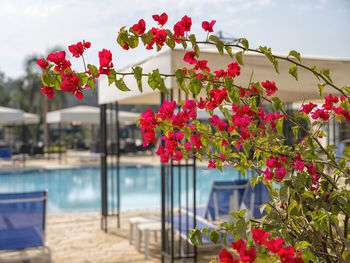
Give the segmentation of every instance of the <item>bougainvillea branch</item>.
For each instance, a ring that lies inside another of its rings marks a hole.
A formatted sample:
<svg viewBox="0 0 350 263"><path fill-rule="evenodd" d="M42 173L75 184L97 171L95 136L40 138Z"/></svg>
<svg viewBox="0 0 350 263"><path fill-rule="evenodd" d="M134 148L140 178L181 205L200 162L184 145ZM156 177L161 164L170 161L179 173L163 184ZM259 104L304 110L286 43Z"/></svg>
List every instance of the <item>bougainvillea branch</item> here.
<svg viewBox="0 0 350 263"><path fill-rule="evenodd" d="M53 53L37 62L43 71L42 80L44 86L41 91L51 99L56 90L73 93L78 99L83 99L84 89L94 89L95 80L102 74L108 76L108 83L123 91L130 91L123 79L127 76L134 76L138 87L142 93L142 79L145 78L152 89L167 93L165 78L174 78L180 90L195 97L181 101L164 101L156 113L149 109L142 114L138 122L143 133L144 146L161 141L156 152L162 162L177 161L195 156L199 159L206 158L208 167L221 169L223 165L238 169L244 176L247 170L253 170L257 174L250 180L252 187L261 181L267 186L272 200L260 208L267 213L259 219L247 218L244 210L231 212L235 223L221 223L221 230L193 230L190 235L192 242L200 242L202 234L208 234L214 242L219 235L224 242L227 235L231 235L237 240L231 244L235 254L223 249L218 258L219 262L251 262L265 260L272 262L348 262L350 253L348 226L350 211L350 171L347 157L335 155L336 145L325 145L319 140L326 137L324 127L331 121L350 122L349 86L339 87L334 84L328 69L319 70L314 66L310 67L302 63L301 55L293 50L286 56L274 55L269 47L250 48L248 40L241 38L234 44L224 43L212 33L216 21L202 21L201 26L207 34L205 41L198 41L195 35L190 33L193 19L186 15L171 28L167 28L168 17L165 13L152 15L155 26L148 29L143 18L127 29L123 26L118 33L117 42L125 50L135 49L142 43L147 50L160 50L166 46L173 50L177 45L186 49L191 45L191 50L186 52L183 59L188 66L174 70L174 74L164 74L156 69L146 75L140 66L133 67L131 72L119 72L115 69L111 51L104 49L98 53L99 65L85 64L83 54L92 44L83 41L68 47L74 58L82 57L85 71L81 72L74 71L64 51ZM243 55L246 51L265 55L272 65L275 71L279 73L279 59L291 63L289 73L298 81L298 67L310 72L320 81L315 88L323 101L320 105L304 101L299 110L287 111L277 94L279 85L272 80L262 80L242 87L234 83L244 69ZM219 55L229 54L233 61L213 72L207 61L199 58L201 45L215 45ZM205 110L210 116L205 123L197 119L198 110ZM335 92L323 97L325 86L331 87ZM284 127L288 125L294 136L287 136ZM218 109L223 117L216 115Z"/></svg>

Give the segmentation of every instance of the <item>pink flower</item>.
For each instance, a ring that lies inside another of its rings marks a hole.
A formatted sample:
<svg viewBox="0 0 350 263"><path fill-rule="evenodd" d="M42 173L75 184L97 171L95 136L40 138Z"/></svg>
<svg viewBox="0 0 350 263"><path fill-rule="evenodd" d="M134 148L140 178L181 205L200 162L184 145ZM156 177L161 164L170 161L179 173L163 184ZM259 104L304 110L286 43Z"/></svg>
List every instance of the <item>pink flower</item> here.
<svg viewBox="0 0 350 263"><path fill-rule="evenodd" d="M190 149L191 151L192 146L191 148L191 143L190 142L186 142L185 145L185 149L189 151Z"/></svg>
<svg viewBox="0 0 350 263"><path fill-rule="evenodd" d="M176 138L179 142L180 141L184 138L184 134L180 131L176 133Z"/></svg>
<svg viewBox="0 0 350 263"><path fill-rule="evenodd" d="M182 151L176 151L173 156L172 159L176 161L178 161L182 160L183 156L182 155Z"/></svg>
<svg viewBox="0 0 350 263"><path fill-rule="evenodd" d="M192 135L190 140L192 144L195 148L196 149L198 150L199 149L202 147L201 136L202 136L199 132L198 134Z"/></svg>
<svg viewBox="0 0 350 263"><path fill-rule="evenodd" d="M316 110L312 115L312 118L315 119L320 118L325 121L329 119L330 117L329 113L326 111L322 109L320 109Z"/></svg>
<svg viewBox="0 0 350 263"><path fill-rule="evenodd" d="M295 163L294 169L296 170L303 171L304 169L304 167L305 163L299 160L296 160Z"/></svg>
<svg viewBox="0 0 350 263"><path fill-rule="evenodd" d="M208 168L216 168L216 161L209 160L209 163Z"/></svg>
<svg viewBox="0 0 350 263"><path fill-rule="evenodd" d="M228 124L224 121L223 120L219 122L218 125L218 129L221 131L225 131L225 128Z"/></svg>
<svg viewBox="0 0 350 263"><path fill-rule="evenodd" d="M268 169L267 169L264 171L263 172L265 175L266 180L268 180L268 181L273 179L274 175L275 174Z"/></svg>
<svg viewBox="0 0 350 263"><path fill-rule="evenodd" d="M205 31L212 32L213 32L213 27L216 22L215 20L212 20L210 23L207 21L202 22L202 27Z"/></svg>

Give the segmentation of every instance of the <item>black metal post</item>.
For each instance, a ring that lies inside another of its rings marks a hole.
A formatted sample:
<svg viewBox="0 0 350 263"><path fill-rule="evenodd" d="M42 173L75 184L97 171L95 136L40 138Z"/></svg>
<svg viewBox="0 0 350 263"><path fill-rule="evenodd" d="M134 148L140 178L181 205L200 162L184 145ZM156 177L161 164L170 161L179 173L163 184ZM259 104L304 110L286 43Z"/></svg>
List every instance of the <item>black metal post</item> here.
<svg viewBox="0 0 350 263"><path fill-rule="evenodd" d="M120 139L119 120L119 107L118 102L115 103L116 111L115 109L116 117L116 162L116 181L117 203L117 227L120 228Z"/></svg>
<svg viewBox="0 0 350 263"><path fill-rule="evenodd" d="M61 122L59 122L58 129L58 143L59 159L59 163L61 163Z"/></svg>
<svg viewBox="0 0 350 263"><path fill-rule="evenodd" d="M101 229L105 231L106 233L107 229L107 217L108 213L107 198L107 147L106 143L107 135L106 114L106 106L107 105L104 104L100 105L100 116L101 138L101 146L100 151L101 161L100 165L101 165L101 216Z"/></svg>

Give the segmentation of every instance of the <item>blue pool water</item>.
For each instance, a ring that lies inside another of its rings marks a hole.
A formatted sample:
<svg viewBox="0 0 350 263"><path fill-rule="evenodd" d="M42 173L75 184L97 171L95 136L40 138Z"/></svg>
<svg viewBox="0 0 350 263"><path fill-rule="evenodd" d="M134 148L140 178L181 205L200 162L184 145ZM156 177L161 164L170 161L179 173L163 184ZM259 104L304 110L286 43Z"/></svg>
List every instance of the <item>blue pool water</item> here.
<svg viewBox="0 0 350 263"><path fill-rule="evenodd" d="M19 192L26 192L47 189L49 194L48 203L48 211L73 210L96 210L100 208L101 197L100 186L100 171L99 167L87 167L85 168L62 169L52 170L39 170L16 173L0 173L0 193ZM153 166L123 166L120 168L121 210L149 208L156 208L160 207L160 168ZM215 169L210 169L202 167L197 167L197 204L207 203L211 185L214 180L233 180L239 177L239 171L225 167L223 173ZM186 188L184 176L181 176L181 196L185 194ZM175 172L174 179L175 188L178 189L178 178ZM192 179L189 177L189 189L192 189ZM110 168L109 174L116 172ZM112 198L111 188L109 194L109 198ZM191 196L193 194L192 190L189 190ZM185 170L181 171L184 175ZM178 200L177 196L174 200Z"/></svg>

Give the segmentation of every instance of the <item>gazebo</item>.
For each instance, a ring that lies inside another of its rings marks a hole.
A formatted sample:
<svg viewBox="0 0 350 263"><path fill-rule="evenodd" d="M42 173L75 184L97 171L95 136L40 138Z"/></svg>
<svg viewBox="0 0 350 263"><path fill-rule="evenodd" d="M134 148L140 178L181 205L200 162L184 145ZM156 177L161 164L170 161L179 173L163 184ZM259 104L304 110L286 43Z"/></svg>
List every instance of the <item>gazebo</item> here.
<svg viewBox="0 0 350 263"><path fill-rule="evenodd" d="M311 73L302 68L298 68L298 82L288 73L289 68L292 64L283 60L279 60L279 74L274 71L273 67L266 57L259 54L247 52L243 56L244 66L241 71L241 74L235 78L235 84L245 87L251 82L264 81L268 80L275 81L278 88L277 96L291 107L294 102L307 100L306 101L319 99L319 94L317 88L317 78ZM106 76L101 76L98 85L99 90L98 95L98 100L103 113L107 104L138 104L159 105L165 99L165 95L151 89L147 83L147 77L142 77L142 83L143 93L139 91L136 81L132 75L125 75L124 81L130 90L129 92L123 92L112 86L108 86L108 80ZM163 165L161 166L162 175L161 179L162 207L161 211L162 215L162 263L165 255L172 260L182 258L196 258L196 249L192 253L177 255L173 254L174 240L173 230L170 239L166 231L167 218L172 218L174 213L174 184L173 177L175 165L172 162L169 169ZM132 67L139 66L143 68L143 73L152 73L152 70L158 68L161 74L174 74L175 70L181 68L190 66L182 60L187 51L174 49L163 51L145 60L120 70L121 73L133 72ZM321 58L304 56L301 63L309 66L316 65L318 70L328 68L337 86L343 86L349 83L348 73L350 72L350 60L327 58ZM200 58L208 61L208 65L212 71L218 70L225 67L233 61L227 54L221 56L214 49L201 49ZM106 158L101 157L102 188L102 206L102 222L107 220L108 213L107 204L103 204L103 202L107 202L107 167ZM174 78L165 78L165 85L169 91L168 100L174 100L178 102L186 98L186 93L179 89ZM195 160L193 164L193 199L190 204L196 206L196 189ZM104 146L106 139L106 133L102 133L102 147L104 152L104 156L108 155ZM327 87L324 91L325 95L332 93L338 94ZM170 221L170 228L173 229L173 221ZM201 93L198 97L204 97L205 93ZM189 163L183 164L188 167ZM194 218L196 218L195 212L194 208ZM102 120L102 130L104 125Z"/></svg>

